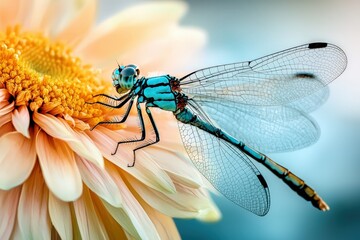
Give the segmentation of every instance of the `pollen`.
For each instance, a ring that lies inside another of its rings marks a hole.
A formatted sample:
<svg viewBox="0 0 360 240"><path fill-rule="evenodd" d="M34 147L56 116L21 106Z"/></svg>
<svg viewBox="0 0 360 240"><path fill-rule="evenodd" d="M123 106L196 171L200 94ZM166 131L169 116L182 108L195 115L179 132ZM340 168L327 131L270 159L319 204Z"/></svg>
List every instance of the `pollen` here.
<svg viewBox="0 0 360 240"><path fill-rule="evenodd" d="M85 120L90 119L95 120L100 120L106 110L97 104L85 104L91 101L94 94L108 90L111 86L110 82L101 80L100 71L82 63L80 58L73 56L72 50L60 42L55 42L41 34L37 33L22 32L19 27L7 28L6 32L0 33L0 55L1 59L0 68L0 86L6 88L12 96L16 106L26 105L31 112L37 111L43 113L49 113L55 115L70 116L79 119Z"/></svg>

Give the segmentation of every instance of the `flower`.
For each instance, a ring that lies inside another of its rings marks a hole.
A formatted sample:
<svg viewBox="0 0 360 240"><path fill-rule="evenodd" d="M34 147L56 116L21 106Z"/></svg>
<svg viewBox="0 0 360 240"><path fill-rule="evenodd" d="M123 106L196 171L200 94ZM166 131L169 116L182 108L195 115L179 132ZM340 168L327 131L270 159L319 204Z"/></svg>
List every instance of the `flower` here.
<svg viewBox="0 0 360 240"><path fill-rule="evenodd" d="M96 0L75 1L19 0L3 0L0 9L0 121L0 238L45 239L60 237L64 239L117 239L130 238L153 239L177 239L179 235L171 217L194 218L213 220L219 218L219 213L206 192L201 176L188 160L176 130L176 124L172 114L154 110L161 137L160 143L137 152L136 167L130 168L126 165L132 162L132 145L122 145L116 155L111 155L118 141L125 138L132 138L139 134L136 116L133 112L126 123L113 127L102 125L90 131L92 126L117 114L121 114L122 110L114 111L96 104L85 104L93 99L93 94L112 92L110 76L115 60L138 64L144 72L157 69L168 70L172 67L181 65L181 56L189 56L204 43L204 34L198 29L180 27L177 23L185 11L185 4L178 2L149 3L133 6L95 26Z"/></svg>

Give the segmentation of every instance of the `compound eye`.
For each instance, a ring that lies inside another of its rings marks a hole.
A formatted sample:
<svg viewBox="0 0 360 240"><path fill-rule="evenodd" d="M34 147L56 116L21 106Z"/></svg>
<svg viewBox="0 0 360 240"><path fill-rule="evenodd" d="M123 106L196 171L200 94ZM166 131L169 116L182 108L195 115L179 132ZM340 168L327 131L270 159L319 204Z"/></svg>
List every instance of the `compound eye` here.
<svg viewBox="0 0 360 240"><path fill-rule="evenodd" d="M125 77L134 76L136 72L134 68L128 67L127 67L120 73Z"/></svg>
<svg viewBox="0 0 360 240"><path fill-rule="evenodd" d="M136 71L137 75L135 76L139 76L140 75L140 71L137 67Z"/></svg>

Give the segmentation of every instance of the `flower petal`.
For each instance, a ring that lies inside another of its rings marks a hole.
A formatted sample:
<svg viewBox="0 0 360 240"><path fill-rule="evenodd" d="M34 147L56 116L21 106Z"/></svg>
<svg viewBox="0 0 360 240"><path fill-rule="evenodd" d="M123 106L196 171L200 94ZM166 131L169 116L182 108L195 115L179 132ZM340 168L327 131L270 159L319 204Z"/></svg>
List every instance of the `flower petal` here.
<svg viewBox="0 0 360 240"><path fill-rule="evenodd" d="M111 177L104 168L99 168L94 164L81 158L82 157L76 157L76 162L78 166L83 180L86 185L94 192L100 197L102 198L110 204L116 207L120 207L122 201L120 192L117 186Z"/></svg>
<svg viewBox="0 0 360 240"><path fill-rule="evenodd" d="M21 188L19 186L18 188L14 188L8 191L6 191L0 190L0 211L1 215L0 220L0 239L9 239L10 236L13 230L14 226L18 203Z"/></svg>
<svg viewBox="0 0 360 240"><path fill-rule="evenodd" d="M180 184L176 184L177 192L173 194L169 194L163 193L147 187L142 184L131 176L129 175L125 175L129 183L132 187L143 200L153 208L163 213L168 216L174 217L185 218L192 218L197 217L203 212L212 210L216 210L212 202L209 197L203 188L196 189L190 188Z"/></svg>
<svg viewBox="0 0 360 240"><path fill-rule="evenodd" d="M108 169L110 175L112 176L121 192L123 199L123 208L125 212L131 220L132 224L134 225L137 232L141 239L160 239L160 238L155 227L147 214L128 188L126 184L121 177L115 166L110 166ZM122 224L122 220L118 218L122 215L116 215L121 213L118 208L116 208L104 202L104 205L109 212L115 220Z"/></svg>
<svg viewBox="0 0 360 240"><path fill-rule="evenodd" d="M10 94L6 89L0 89L0 102L7 101L8 101L11 95Z"/></svg>
<svg viewBox="0 0 360 240"><path fill-rule="evenodd" d="M29 112L26 106L20 106L19 108L14 110L12 113L12 121L14 126L16 130L25 136L25 137L30 138L29 131L30 117Z"/></svg>
<svg viewBox="0 0 360 240"><path fill-rule="evenodd" d="M49 195L49 201L48 205L49 210L49 214L51 221L52 224L55 228L60 237L65 240L68 239L72 239L73 237L72 225L71 212L69 203L62 201L55 196L50 192Z"/></svg>
<svg viewBox="0 0 360 240"><path fill-rule="evenodd" d="M66 142L71 148L75 152L79 155L101 167L103 167L103 158L101 153L93 142L85 133L78 131L74 131L68 124L65 120L57 118L51 115L47 114L41 114L34 111L33 117L34 121L48 134L54 137L62 140Z"/></svg>
<svg viewBox="0 0 360 240"><path fill-rule="evenodd" d="M74 46L81 40L83 40L85 35L89 32L95 20L96 14L96 8L97 2L94 0L86 0L83 5L81 9L79 9L77 13L57 35L56 38L60 40L68 43L69 45Z"/></svg>
<svg viewBox="0 0 360 240"><path fill-rule="evenodd" d="M0 127L1 127L7 123L9 123L11 121L12 117L11 113L7 113L9 114L1 115L0 116Z"/></svg>
<svg viewBox="0 0 360 240"><path fill-rule="evenodd" d="M42 177L40 168L36 166L30 178L26 181L22 187L18 208L18 219L19 227L23 237L27 239L50 239L51 233L50 234L51 225L50 220L48 214L47 204L48 198L48 190Z"/></svg>
<svg viewBox="0 0 360 240"><path fill-rule="evenodd" d="M150 39L155 38L162 34L163 30L175 23L183 16L186 10L186 5L181 2L152 2L137 5L129 8L110 18L99 24L84 40L75 51L76 53L95 64L107 59L116 59L119 53L123 52L127 52L131 49L136 48L146 42Z"/></svg>
<svg viewBox="0 0 360 240"><path fill-rule="evenodd" d="M39 158L39 162L44 176L45 181L51 192L61 200L66 201L74 201L82 194L82 183L80 173L75 161L74 153L72 151L64 142L53 138L47 135L44 131L40 130L36 137L36 150Z"/></svg>
<svg viewBox="0 0 360 240"><path fill-rule="evenodd" d="M92 191L91 193L92 201L97 212L99 217L103 223L104 226L107 232L109 239L139 239L141 238L137 235L129 235L132 237L128 237L126 236L130 234L128 233L127 233L125 228L124 228L118 223L115 220L110 214L105 207L102 200L96 196Z"/></svg>
<svg viewBox="0 0 360 240"><path fill-rule="evenodd" d="M116 165L135 177L145 184L151 187L160 191L170 192L170 193L175 191L175 188L169 176L151 159L141 159L138 154L143 151L137 151L137 161L135 167L130 167L126 166L133 161L133 154L132 149L124 145L119 147L117 155L111 155L115 148L118 141L123 138L120 134L100 126L93 130L94 131L89 131L88 134L100 150L105 158L112 162Z"/></svg>
<svg viewBox="0 0 360 240"><path fill-rule="evenodd" d="M188 157L185 152L181 151L175 153L176 149L170 149L162 145L164 145L161 141L158 145L152 146L146 149L146 154L148 154L151 158L156 159L157 164L163 169L167 171L174 182L180 183L186 186L193 188L198 188L203 185L203 182L201 176L198 171L189 161L183 159Z"/></svg>
<svg viewBox="0 0 360 240"><path fill-rule="evenodd" d="M6 27L10 25L12 25L16 23L16 21L19 11L19 5L20 5L22 1L20 0L4 0L0 1L0 27L2 30Z"/></svg>
<svg viewBox="0 0 360 240"><path fill-rule="evenodd" d="M82 239L96 240L99 239L109 239L106 232L105 228L103 224L100 220L97 215L88 189L84 187L83 193L80 198L73 202L75 215Z"/></svg>
<svg viewBox="0 0 360 240"><path fill-rule="evenodd" d="M0 157L0 189L8 190L23 183L29 176L35 164L36 158L36 153L35 149L34 142L26 138L18 132L11 132L4 135L0 138L0 144L1 148Z"/></svg>
<svg viewBox="0 0 360 240"><path fill-rule="evenodd" d="M174 222L171 217L164 215L148 205L144 203L142 203L142 205L154 224L162 240L170 239L169 240L181 239L181 238Z"/></svg>

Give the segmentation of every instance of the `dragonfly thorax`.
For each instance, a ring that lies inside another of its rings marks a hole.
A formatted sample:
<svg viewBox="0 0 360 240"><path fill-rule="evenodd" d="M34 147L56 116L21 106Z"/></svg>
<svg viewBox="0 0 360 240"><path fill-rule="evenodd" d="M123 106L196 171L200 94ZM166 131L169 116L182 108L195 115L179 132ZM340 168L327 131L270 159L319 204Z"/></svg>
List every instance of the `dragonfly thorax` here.
<svg viewBox="0 0 360 240"><path fill-rule="evenodd" d="M124 66L120 66L113 71L112 75L113 85L116 89L117 92L121 94L126 92L130 90L134 85L136 82L140 72L136 65L130 65Z"/></svg>

